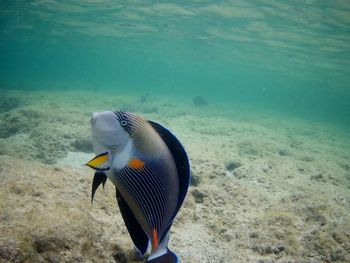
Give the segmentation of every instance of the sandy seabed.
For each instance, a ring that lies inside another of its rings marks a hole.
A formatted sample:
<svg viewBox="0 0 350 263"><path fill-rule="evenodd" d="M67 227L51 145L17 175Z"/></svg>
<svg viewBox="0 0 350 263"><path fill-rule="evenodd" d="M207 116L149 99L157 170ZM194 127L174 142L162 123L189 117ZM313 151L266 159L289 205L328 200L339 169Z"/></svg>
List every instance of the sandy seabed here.
<svg viewBox="0 0 350 263"><path fill-rule="evenodd" d="M111 182L97 191L93 206L90 202L91 187L93 171L82 165L93 156L91 147L89 121L91 112L115 109L126 109L163 124L174 132L186 148L191 161L192 183L183 206L173 225L169 247L177 253L183 263L250 262L350 262L350 133L338 127L274 114L249 111L234 105L220 105L214 102L196 107L192 102L192 98L184 99L151 95L133 96L94 91L12 91L0 90L0 262L144 262L145 258L139 258L136 254L116 204L114 188Z"/></svg>

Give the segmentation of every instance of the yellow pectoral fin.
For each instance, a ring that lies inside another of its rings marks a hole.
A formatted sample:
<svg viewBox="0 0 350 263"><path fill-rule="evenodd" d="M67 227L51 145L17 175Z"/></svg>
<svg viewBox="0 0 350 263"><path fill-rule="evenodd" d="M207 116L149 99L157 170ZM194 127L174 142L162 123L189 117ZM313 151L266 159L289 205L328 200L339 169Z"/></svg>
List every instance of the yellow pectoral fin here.
<svg viewBox="0 0 350 263"><path fill-rule="evenodd" d="M110 169L108 160L109 160L108 156L108 152L105 152L95 157L87 163L85 164L88 166L96 170L103 171L109 170Z"/></svg>

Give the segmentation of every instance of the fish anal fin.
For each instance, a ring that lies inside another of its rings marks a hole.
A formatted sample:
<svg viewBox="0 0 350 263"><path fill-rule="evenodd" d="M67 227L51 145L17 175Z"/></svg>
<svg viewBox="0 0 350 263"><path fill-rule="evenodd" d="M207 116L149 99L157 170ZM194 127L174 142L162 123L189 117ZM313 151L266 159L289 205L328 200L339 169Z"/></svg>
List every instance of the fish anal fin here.
<svg viewBox="0 0 350 263"><path fill-rule="evenodd" d="M125 200L120 193L116 187L116 196L120 210L126 226L133 242L142 255L146 253L148 246L149 242L149 238L148 237L136 219L133 213L128 205Z"/></svg>

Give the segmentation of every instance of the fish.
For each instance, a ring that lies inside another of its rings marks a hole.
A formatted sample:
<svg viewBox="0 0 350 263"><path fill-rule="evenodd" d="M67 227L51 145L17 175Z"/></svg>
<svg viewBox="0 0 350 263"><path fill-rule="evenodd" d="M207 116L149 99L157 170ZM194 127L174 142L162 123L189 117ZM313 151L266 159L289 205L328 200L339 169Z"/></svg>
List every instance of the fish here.
<svg viewBox="0 0 350 263"><path fill-rule="evenodd" d="M186 151L180 142L172 132L159 123L145 119L133 113L124 111L106 111L93 113L91 118L92 140L93 149L96 156L85 164L95 170L92 186L91 203L93 202L96 190L102 183L103 189L108 177L115 187L117 202L126 227L135 246L143 257L150 247L150 254L145 262L152 263L174 263L179 262L177 255L168 248L171 226L183 203L190 184L190 164Z"/></svg>

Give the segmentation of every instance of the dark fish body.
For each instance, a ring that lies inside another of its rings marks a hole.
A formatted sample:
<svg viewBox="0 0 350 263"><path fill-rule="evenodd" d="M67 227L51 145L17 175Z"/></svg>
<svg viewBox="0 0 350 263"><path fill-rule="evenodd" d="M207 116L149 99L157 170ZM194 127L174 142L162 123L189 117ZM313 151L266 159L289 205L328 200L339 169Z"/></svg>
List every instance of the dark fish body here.
<svg viewBox="0 0 350 263"><path fill-rule="evenodd" d="M157 123L145 120L138 116L127 112L106 112L93 116L92 124L96 157L87 164L97 170L93 181L92 198L98 186L104 183L107 176L116 186L116 197L126 226L135 245L143 255L147 251L148 245L151 242L151 254L147 262L178 262L176 255L167 248L169 238L170 228L176 215L182 204L188 189L190 177L188 157L182 145L170 131ZM114 137L113 129L118 136Z"/></svg>

